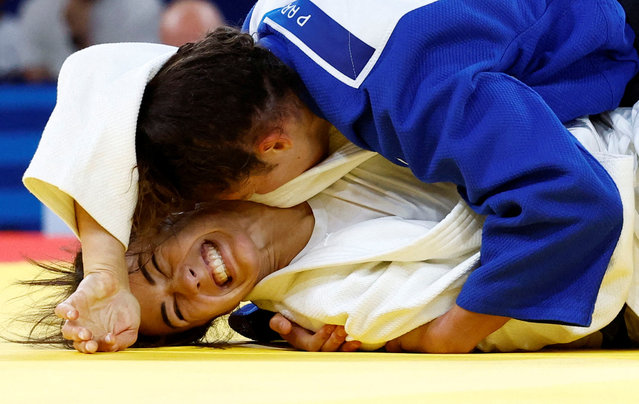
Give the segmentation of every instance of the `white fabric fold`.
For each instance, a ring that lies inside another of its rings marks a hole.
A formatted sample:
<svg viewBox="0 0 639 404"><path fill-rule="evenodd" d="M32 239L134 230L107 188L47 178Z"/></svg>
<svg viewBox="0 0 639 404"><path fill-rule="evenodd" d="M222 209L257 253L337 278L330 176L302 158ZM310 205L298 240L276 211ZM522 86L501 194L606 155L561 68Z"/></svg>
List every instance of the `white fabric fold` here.
<svg viewBox="0 0 639 404"><path fill-rule="evenodd" d="M177 48L158 44L136 43L117 43L92 46L72 55L65 61L59 77L56 106L45 128L37 150L23 177L23 183L32 193L61 218L77 234L73 201L77 201L93 218L124 245L128 245L133 215L138 194L135 146L135 134L138 114L145 86Z"/></svg>
<svg viewBox="0 0 639 404"><path fill-rule="evenodd" d="M315 330L324 324L343 324L350 338L364 342L368 348L375 348L387 341L437 317L450 308L466 277L479 261L479 249L483 219L472 211L466 204L460 201L444 220L438 223L394 217L387 217L365 221L331 234L324 243L309 251L292 265L273 274L261 281L248 297L262 307L282 313L305 327Z"/></svg>

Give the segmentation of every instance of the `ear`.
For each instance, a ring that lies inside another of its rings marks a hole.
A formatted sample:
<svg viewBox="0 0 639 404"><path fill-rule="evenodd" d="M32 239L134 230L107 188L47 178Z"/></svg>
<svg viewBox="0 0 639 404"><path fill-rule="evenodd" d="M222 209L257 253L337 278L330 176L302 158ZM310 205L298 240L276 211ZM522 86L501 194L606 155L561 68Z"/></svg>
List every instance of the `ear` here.
<svg viewBox="0 0 639 404"><path fill-rule="evenodd" d="M293 147L293 141L291 137L285 133L278 130L279 131L274 131L265 136L257 145L257 153L260 157L265 158L263 157L273 156L279 152L288 150Z"/></svg>

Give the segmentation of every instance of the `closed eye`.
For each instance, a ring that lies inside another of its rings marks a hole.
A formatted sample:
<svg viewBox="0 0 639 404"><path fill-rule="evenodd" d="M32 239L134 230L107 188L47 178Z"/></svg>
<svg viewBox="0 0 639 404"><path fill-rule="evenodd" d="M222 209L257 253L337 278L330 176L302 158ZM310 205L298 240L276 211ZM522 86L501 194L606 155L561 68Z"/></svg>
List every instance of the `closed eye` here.
<svg viewBox="0 0 639 404"><path fill-rule="evenodd" d="M176 315L180 320L185 321L186 321L180 310L178 306L177 300L177 296L174 295L174 310Z"/></svg>
<svg viewBox="0 0 639 404"><path fill-rule="evenodd" d="M168 278L166 274L161 270L157 263L155 254L152 254L151 259L151 261L156 270L163 276L166 278Z"/></svg>
<svg viewBox="0 0 639 404"><path fill-rule="evenodd" d="M144 277L150 285L155 285L155 282L147 270L143 262L142 261L141 255L138 255L138 267Z"/></svg>
<svg viewBox="0 0 639 404"><path fill-rule="evenodd" d="M178 327L174 325L173 325L168 317L167 311L166 309L166 305L163 301L161 304L161 316L163 320L163 322L170 328L175 329Z"/></svg>

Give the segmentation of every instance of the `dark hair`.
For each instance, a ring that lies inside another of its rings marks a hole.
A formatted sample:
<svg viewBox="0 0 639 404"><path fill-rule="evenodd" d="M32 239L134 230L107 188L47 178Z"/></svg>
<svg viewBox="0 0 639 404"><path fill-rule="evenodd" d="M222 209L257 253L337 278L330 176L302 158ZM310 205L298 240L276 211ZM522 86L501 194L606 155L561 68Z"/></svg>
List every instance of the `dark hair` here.
<svg viewBox="0 0 639 404"><path fill-rule="evenodd" d="M68 348L73 348L73 342L63 338L62 334L63 320L54 315L54 310L57 304L70 296L77 288L83 277L82 253L78 250L73 262L43 263L44 262L29 261L44 270L44 276L33 279L16 282L20 285L45 288L51 292L48 299L43 300L38 296L39 305L21 314L15 321L29 324L31 328L27 335L23 335L11 337L3 336L5 340L16 343L36 345L61 346ZM219 331L218 323L224 317L218 317L205 324L188 330L165 335L152 335L138 334L137 340L132 347L151 347L188 345L217 347L223 344L226 337L220 333L215 341L208 341L205 336L211 327L216 327L216 331Z"/></svg>
<svg viewBox="0 0 639 404"><path fill-rule="evenodd" d="M262 172L271 168L257 157L252 148L261 135L281 127L282 119L293 113L300 100L295 96L303 88L299 77L268 50L257 46L252 37L231 27L220 27L200 41L183 45L164 65L146 87L137 123L136 148L139 176L139 200L134 222L136 229L157 228L156 224L170 213L192 208L195 202L214 201L216 196L247 179L250 174Z"/></svg>

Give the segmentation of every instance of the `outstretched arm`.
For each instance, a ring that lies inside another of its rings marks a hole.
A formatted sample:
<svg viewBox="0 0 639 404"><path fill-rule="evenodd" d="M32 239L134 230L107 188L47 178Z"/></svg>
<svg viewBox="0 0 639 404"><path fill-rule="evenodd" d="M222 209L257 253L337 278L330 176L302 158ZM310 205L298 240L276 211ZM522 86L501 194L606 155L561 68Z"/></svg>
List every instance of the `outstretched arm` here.
<svg viewBox="0 0 639 404"><path fill-rule="evenodd" d="M467 353L473 350L477 344L489 335L503 326L510 318L470 312L456 305L450 310L438 318L386 343L386 349L390 352L414 352L437 353Z"/></svg>
<svg viewBox="0 0 639 404"><path fill-rule="evenodd" d="M473 350L483 339L503 326L510 318L471 312L455 305L452 309L438 318L388 342L385 347L388 352L451 353L467 353ZM333 352L338 351L349 352L356 351L362 344L358 341L345 341L346 333L341 326L326 325L314 333L290 321L278 313L270 320L270 327L294 347L301 350Z"/></svg>
<svg viewBox="0 0 639 404"><path fill-rule="evenodd" d="M74 346L79 352L92 353L99 351L115 351L125 349L135 342L140 321L140 310L138 302L129 290L127 266L124 257L125 251L123 245L96 222L83 208L76 204L75 207L79 233L83 251L84 278L74 293L56 307L55 312L57 316L66 320L62 330L65 338L74 341Z"/></svg>

